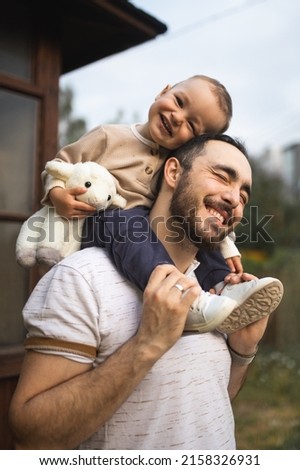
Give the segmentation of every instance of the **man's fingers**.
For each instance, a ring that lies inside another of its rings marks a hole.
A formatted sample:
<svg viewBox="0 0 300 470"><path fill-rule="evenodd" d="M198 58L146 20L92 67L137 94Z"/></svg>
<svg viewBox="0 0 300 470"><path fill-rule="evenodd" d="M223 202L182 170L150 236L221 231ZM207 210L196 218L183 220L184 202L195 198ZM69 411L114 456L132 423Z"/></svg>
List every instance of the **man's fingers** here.
<svg viewBox="0 0 300 470"><path fill-rule="evenodd" d="M196 279L190 278L178 271L176 267L172 265L165 264L157 266L152 273L145 291L150 292L154 291L159 292L164 296L171 296L179 300L184 300L185 304L192 303L196 296L200 295L201 289Z"/></svg>

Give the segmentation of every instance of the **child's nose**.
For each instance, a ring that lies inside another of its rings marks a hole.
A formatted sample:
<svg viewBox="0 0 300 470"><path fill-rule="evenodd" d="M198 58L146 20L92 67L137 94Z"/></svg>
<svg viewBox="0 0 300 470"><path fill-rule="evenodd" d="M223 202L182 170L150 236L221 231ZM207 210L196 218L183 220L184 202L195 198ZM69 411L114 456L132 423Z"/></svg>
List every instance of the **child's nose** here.
<svg viewBox="0 0 300 470"><path fill-rule="evenodd" d="M178 126L182 124L183 120L183 118L182 113L178 112L173 112L171 116L172 116L172 120L173 124Z"/></svg>

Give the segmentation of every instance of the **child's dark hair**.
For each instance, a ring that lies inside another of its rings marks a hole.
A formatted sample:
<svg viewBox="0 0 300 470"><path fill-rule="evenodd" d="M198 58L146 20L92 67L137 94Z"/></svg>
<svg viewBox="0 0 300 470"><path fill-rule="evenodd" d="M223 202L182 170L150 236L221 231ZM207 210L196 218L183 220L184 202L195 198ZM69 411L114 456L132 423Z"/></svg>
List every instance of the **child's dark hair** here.
<svg viewBox="0 0 300 470"><path fill-rule="evenodd" d="M199 78L208 82L212 85L212 91L216 97L218 101L220 108L223 112L226 117L226 123L223 128L219 131L221 133L225 132L228 128L231 120L233 111L232 100L230 95L225 86L217 80L213 78L203 75L196 75L190 78Z"/></svg>

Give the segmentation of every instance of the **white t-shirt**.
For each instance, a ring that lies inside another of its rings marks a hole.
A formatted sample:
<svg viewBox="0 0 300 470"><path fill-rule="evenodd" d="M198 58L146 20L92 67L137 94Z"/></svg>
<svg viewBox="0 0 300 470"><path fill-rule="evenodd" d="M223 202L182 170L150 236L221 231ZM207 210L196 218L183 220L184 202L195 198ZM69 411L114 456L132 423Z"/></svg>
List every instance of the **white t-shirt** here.
<svg viewBox="0 0 300 470"><path fill-rule="evenodd" d="M222 449L235 449L234 422L231 405L227 390L229 379L231 359L223 336L216 332L202 334L185 332L178 341L152 368L143 380L110 420L81 445L79 449L148 449L183 449L187 450ZM23 312L28 335L26 347L43 352L62 355L72 360L93 362L95 366L101 363L136 332L140 319L142 307L142 293L120 275L102 248L90 248L75 253L54 267L42 278L26 305Z"/></svg>

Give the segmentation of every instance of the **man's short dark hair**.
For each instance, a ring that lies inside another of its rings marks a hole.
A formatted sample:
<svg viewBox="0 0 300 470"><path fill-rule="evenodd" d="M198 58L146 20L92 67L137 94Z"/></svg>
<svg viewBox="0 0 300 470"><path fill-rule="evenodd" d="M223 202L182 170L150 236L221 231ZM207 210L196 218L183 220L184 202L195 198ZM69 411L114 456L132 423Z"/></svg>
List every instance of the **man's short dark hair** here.
<svg viewBox="0 0 300 470"><path fill-rule="evenodd" d="M198 157L205 154L205 145L210 141L220 141L225 142L235 147L242 152L247 159L249 159L249 155L245 146L240 139L231 137L231 136L224 134L203 134L193 138L178 148L170 151L167 158L175 157L179 162L184 171L190 171L192 167L194 160ZM162 168L157 187L159 191L160 189L163 178L164 171Z"/></svg>
<svg viewBox="0 0 300 470"><path fill-rule="evenodd" d="M192 139L180 147L169 153L169 157L174 157L178 159L183 169L187 171L191 169L194 159L204 154L205 146L209 141L213 140L225 142L235 147L242 152L248 160L248 153L244 144L238 139L225 134L203 134Z"/></svg>

